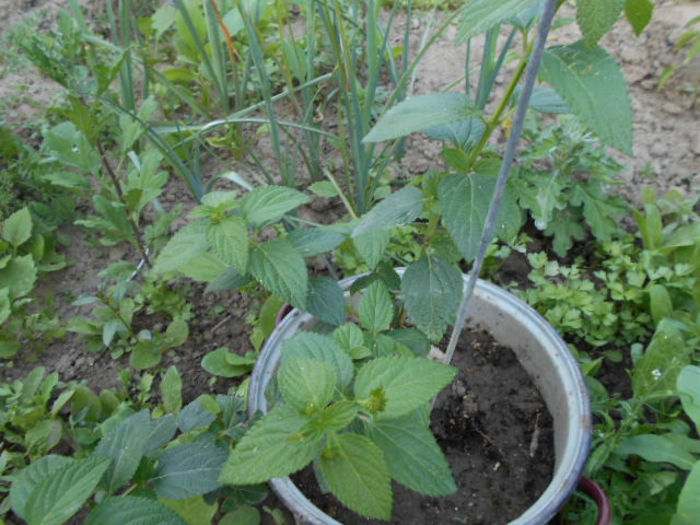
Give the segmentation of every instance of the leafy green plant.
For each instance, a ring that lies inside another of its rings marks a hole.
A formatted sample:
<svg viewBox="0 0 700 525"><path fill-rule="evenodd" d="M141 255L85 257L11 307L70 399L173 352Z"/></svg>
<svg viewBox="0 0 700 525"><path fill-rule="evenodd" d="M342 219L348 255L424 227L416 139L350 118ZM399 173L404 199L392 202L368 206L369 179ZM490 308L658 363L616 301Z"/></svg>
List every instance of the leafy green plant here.
<svg viewBox="0 0 700 525"><path fill-rule="evenodd" d="M700 23L700 16L697 16L688 22L685 26L688 30L682 34L675 46L677 50L683 49L689 47L687 54L683 61L679 64L668 66L663 72L659 80L658 89L663 89L671 77L676 74L678 70L687 66L700 52L700 30L696 28ZM695 85L692 89L696 89Z"/></svg>

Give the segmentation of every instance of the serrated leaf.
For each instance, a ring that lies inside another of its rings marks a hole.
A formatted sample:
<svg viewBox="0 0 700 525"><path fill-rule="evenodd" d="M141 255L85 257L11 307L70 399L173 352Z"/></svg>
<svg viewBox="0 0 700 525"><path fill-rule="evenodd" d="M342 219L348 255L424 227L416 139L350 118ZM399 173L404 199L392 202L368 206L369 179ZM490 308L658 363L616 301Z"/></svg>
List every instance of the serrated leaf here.
<svg viewBox="0 0 700 525"><path fill-rule="evenodd" d="M389 229L382 231L378 231L368 232L353 238L354 245L361 257L370 269L376 268L380 261L390 241L392 233Z"/></svg>
<svg viewBox="0 0 700 525"><path fill-rule="evenodd" d="M570 202L574 205L583 205L583 215L590 226L592 232L597 239L604 242L609 241L619 230L619 225L616 216L622 216L626 214L628 210L623 200L622 204L616 202L611 198L605 195L600 187L576 185L572 193Z"/></svg>
<svg viewBox="0 0 700 525"><path fill-rule="evenodd" d="M650 343L641 359L637 362L632 375L633 390L637 398L643 399L653 391L675 390L676 380L682 368L689 363L689 354L690 350L677 326L671 320L665 319L658 325Z"/></svg>
<svg viewBox="0 0 700 525"><path fill-rule="evenodd" d="M2 229L2 238L7 241L16 249L30 239L32 228L32 222L31 215L28 208L24 207L14 213L5 219Z"/></svg>
<svg viewBox="0 0 700 525"><path fill-rule="evenodd" d="M182 500L205 494L214 490L221 486L218 479L222 468L228 457L230 449L225 443L207 439L201 439L195 442L179 445L169 448L163 452L159 459L157 471L153 479L154 487L159 497L176 500Z"/></svg>
<svg viewBox="0 0 700 525"><path fill-rule="evenodd" d="M63 523L77 512L93 491L110 464L108 459L92 457L86 459L76 460L63 468L57 470L45 478L34 488L26 503L26 514L27 522L31 525L58 525Z"/></svg>
<svg viewBox="0 0 700 525"><path fill-rule="evenodd" d="M332 367L324 361L305 357L286 358L280 368L277 375L278 386L284 400L299 411L307 415L311 414L325 407L333 397L337 384L337 377Z"/></svg>
<svg viewBox="0 0 700 525"><path fill-rule="evenodd" d="M266 481L273 478L286 476L303 468L311 462L321 451L321 440L307 440L299 431L309 422L309 418L301 414L291 406L283 405L272 410L251 427L234 449L222 471L220 481L227 484L251 484Z"/></svg>
<svg viewBox="0 0 700 525"><path fill-rule="evenodd" d="M142 497L130 496L113 496L105 499L93 509L87 518L85 525L157 525L161 524L174 525L188 525L185 521L176 513L158 501Z"/></svg>
<svg viewBox="0 0 700 525"><path fill-rule="evenodd" d="M570 45L553 47L545 50L540 71L540 77L554 88L566 101L573 112L604 142L628 154L632 154L633 140L633 115L627 84L619 65L608 53L599 47L589 51L581 41Z"/></svg>
<svg viewBox="0 0 700 525"><path fill-rule="evenodd" d="M57 471L62 470L75 461L73 458L55 455L48 455L33 462L27 467L18 473L12 476L9 496L13 512L23 519L27 520L26 506L28 499L37 485Z"/></svg>
<svg viewBox="0 0 700 525"><path fill-rule="evenodd" d="M166 444L173 438L177 430L177 421L175 415L171 414L168 414L152 421L151 428L147 441L145 449L145 454L150 454Z"/></svg>
<svg viewBox="0 0 700 525"><path fill-rule="evenodd" d="M344 352L349 353L353 348L364 345L364 337L360 328L356 325L352 323L346 323L334 329L333 336L335 341Z"/></svg>
<svg viewBox="0 0 700 525"><path fill-rule="evenodd" d="M443 388L453 380L457 372L455 368L444 364L417 357L390 356L376 358L364 365L357 374L354 386L355 395L358 400L371 399L375 392L380 392L383 399L384 406L379 408L374 417L378 420L394 419L417 409L430 400Z"/></svg>
<svg viewBox="0 0 700 525"><path fill-rule="evenodd" d="M330 251L336 248L345 240L346 236L335 232L318 227L316 228L298 228L290 232L287 239L299 252L304 257L309 257Z"/></svg>
<svg viewBox="0 0 700 525"><path fill-rule="evenodd" d="M670 525L695 525L700 514L700 499L697 494L700 494L700 461L696 461L686 479L679 496L676 512L671 521Z"/></svg>
<svg viewBox="0 0 700 525"><path fill-rule="evenodd" d="M324 431L339 431L345 429L355 418L359 411L359 405L353 401L347 400L341 400L314 414L312 424Z"/></svg>
<svg viewBox="0 0 700 525"><path fill-rule="evenodd" d="M455 492L457 488L449 464L431 432L414 413L399 418L385 421L367 423L367 433L370 438L384 453L392 478L404 485L420 493L435 497L445 496Z"/></svg>
<svg viewBox="0 0 700 525"><path fill-rule="evenodd" d="M577 0L577 22L584 36L584 42L589 49L593 49L603 35L610 31L622 12L624 0Z"/></svg>
<svg viewBox="0 0 700 525"><path fill-rule="evenodd" d="M308 202L309 198L301 192L287 187L270 185L268 186L257 188L246 194L241 201L242 210L247 222L258 225L279 220L284 214Z"/></svg>
<svg viewBox="0 0 700 525"><path fill-rule="evenodd" d="M331 366L336 375L338 384L341 389L348 385L353 377L354 371L353 363L348 354L340 349L333 339L327 336L310 332L300 332L292 338L283 343L282 358L283 364L287 359L308 358L317 359L326 363Z"/></svg>
<svg viewBox="0 0 700 525"><path fill-rule="evenodd" d="M343 290L340 287L336 280L328 277L309 278L309 290L307 302L307 311L315 317L331 325L341 325L345 320L345 299Z"/></svg>
<svg viewBox="0 0 700 525"><path fill-rule="evenodd" d="M565 256L573 245L573 240L581 240L585 238L586 230L577 217L569 215L566 211L558 210L554 210L553 219L544 231L545 235L553 236L553 248L556 254L561 257Z"/></svg>
<svg viewBox="0 0 700 525"><path fill-rule="evenodd" d="M621 442L616 449L616 453L625 456L632 454L639 455L648 461L670 463L682 469L687 470L691 469L695 461L695 457L690 453L677 446L673 441L666 439L664 435L646 434L639 434Z"/></svg>
<svg viewBox="0 0 700 525"><path fill-rule="evenodd" d="M325 481L332 492L341 502L356 512L369 518L390 520L392 508L392 498L391 481L387 465L381 450L366 437L355 433L345 433L329 437L328 446L321 456L319 466Z"/></svg>
<svg viewBox="0 0 700 525"><path fill-rule="evenodd" d="M696 425L696 429L700 429L700 367L692 365L688 365L682 369L677 378L676 385L678 392L684 411Z"/></svg>
<svg viewBox="0 0 700 525"><path fill-rule="evenodd" d="M23 256L12 257L0 271L0 289L5 288L9 291L9 296L12 301L28 294L33 289L37 276L37 270L32 255L27 254Z"/></svg>
<svg viewBox="0 0 700 525"><path fill-rule="evenodd" d="M625 14L635 33L638 37L640 35L651 20L654 9L654 3L650 0L626 0L625 5Z"/></svg>
<svg viewBox="0 0 700 525"><path fill-rule="evenodd" d="M402 291L407 312L418 328L424 332L431 340L436 341L440 340L444 334L448 324L453 322L462 296L463 279L461 271L455 266L432 256L426 256L408 266L402 280Z"/></svg>
<svg viewBox="0 0 700 525"><path fill-rule="evenodd" d="M206 409L201 396L191 402L183 408L178 416L178 426L183 433L187 433L191 431L206 428L217 418L215 414Z"/></svg>
<svg viewBox="0 0 700 525"><path fill-rule="evenodd" d="M441 181L438 190L438 196L441 212L448 232L468 261L473 260L476 256L488 213L491 200L495 187L495 179L486 175L474 174L468 175L456 174L447 177ZM499 214L495 234L499 238L508 240L516 234L520 225L520 218L518 206L510 194L506 191Z"/></svg>
<svg viewBox="0 0 700 525"><path fill-rule="evenodd" d="M380 142L404 136L433 127L480 117L481 112L470 98L460 93L432 93L434 94L421 95L410 98L399 103L384 114L370 131L363 139L364 143Z"/></svg>
<svg viewBox="0 0 700 525"><path fill-rule="evenodd" d="M424 333L417 329L410 328L392 330L386 333L387 336L392 338L400 344L408 348L417 355L422 356L427 356L430 351L431 346L430 342Z"/></svg>
<svg viewBox="0 0 700 525"><path fill-rule="evenodd" d="M205 293L220 291L224 291L241 288L251 282L254 279L248 274L243 275L234 268L227 268L213 280L210 283L205 290Z"/></svg>
<svg viewBox="0 0 700 525"><path fill-rule="evenodd" d="M226 265L218 256L211 252L207 252L195 256L179 266L178 269L182 274L191 279L198 282L211 282L219 278L227 269Z"/></svg>
<svg viewBox="0 0 700 525"><path fill-rule="evenodd" d="M372 231L380 231L394 228L400 225L409 223L416 219L423 211L424 197L420 189L413 186L407 186L393 193L373 207L369 212L362 216L353 231L353 237Z"/></svg>
<svg viewBox="0 0 700 525"><path fill-rule="evenodd" d="M394 309L390 294L387 288L382 281L374 281L364 292L360 300L359 309L359 315L360 321L363 327L375 333L380 332L389 328L394 315Z"/></svg>
<svg viewBox="0 0 700 525"><path fill-rule="evenodd" d="M206 239L206 222L196 222L186 226L180 230L172 237L161 251L154 262L153 273L163 273L176 270L189 261L202 254L208 249L209 245Z"/></svg>
<svg viewBox="0 0 700 525"><path fill-rule="evenodd" d="M469 38L484 32L499 24L511 20L515 14L520 13L540 2L540 0L468 0L463 7L464 12L460 21L457 40L458 45L465 42Z"/></svg>
<svg viewBox="0 0 700 525"><path fill-rule="evenodd" d="M218 504L215 502L210 503L201 496L198 496L183 500L176 500L160 498L160 502L175 512L189 525L211 525L218 510Z"/></svg>
<svg viewBox="0 0 700 525"><path fill-rule="evenodd" d="M167 413L178 413L182 406L182 392L183 382L180 374L176 367L174 365L170 366L162 377L160 385L160 390L163 407Z"/></svg>
<svg viewBox="0 0 700 525"><path fill-rule="evenodd" d="M211 225L207 230L206 236L214 252L227 266L231 266L243 274L246 272L248 257L249 246L248 231L246 223L242 218L234 216L230 216L219 222Z"/></svg>
<svg viewBox="0 0 700 525"><path fill-rule="evenodd" d="M302 257L296 249L287 241L283 239L275 239L253 249L250 255L249 266L250 273L264 286L277 296L293 305L302 309L306 308L308 289L308 276L306 266Z"/></svg>
<svg viewBox="0 0 700 525"><path fill-rule="evenodd" d="M94 457L108 458L112 460L105 474L104 483L105 488L109 493L113 493L128 482L134 474L145 451L151 428L150 412L146 409L127 418L106 436L101 439L93 453Z"/></svg>

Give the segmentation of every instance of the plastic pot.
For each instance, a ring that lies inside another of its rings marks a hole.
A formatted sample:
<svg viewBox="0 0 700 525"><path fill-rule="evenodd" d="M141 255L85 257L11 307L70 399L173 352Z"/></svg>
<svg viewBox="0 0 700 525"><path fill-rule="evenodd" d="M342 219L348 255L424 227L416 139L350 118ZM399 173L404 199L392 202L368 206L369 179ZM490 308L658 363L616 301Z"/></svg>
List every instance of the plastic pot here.
<svg viewBox="0 0 700 525"><path fill-rule="evenodd" d="M569 499L579 482L589 451L591 428L591 418L588 392L577 362L555 330L535 311L523 302L504 290L483 280L479 280L470 307L471 314L466 326L478 325L489 332L498 342L511 348L541 393L553 419L554 428L555 467L551 482L536 502L512 523L521 525L547 523ZM282 344L302 329L310 329L315 322L308 313L294 309L284 318L263 347L252 375L249 398L249 412L251 416L259 410L265 413L269 410L264 391L280 364ZM312 504L293 483L289 477L270 480L270 485L293 513L298 523L320 525L335 525L340 524ZM340 282L346 291L358 276ZM404 269L397 269L401 275Z"/></svg>

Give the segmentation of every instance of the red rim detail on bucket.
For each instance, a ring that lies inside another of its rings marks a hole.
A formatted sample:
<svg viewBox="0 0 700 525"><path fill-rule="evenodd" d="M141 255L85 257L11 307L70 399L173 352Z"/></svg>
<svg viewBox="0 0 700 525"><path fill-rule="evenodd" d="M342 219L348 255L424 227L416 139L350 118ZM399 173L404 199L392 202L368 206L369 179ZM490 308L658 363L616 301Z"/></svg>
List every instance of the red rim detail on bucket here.
<svg viewBox="0 0 700 525"><path fill-rule="evenodd" d="M582 477L578 485L578 489L592 498L593 498L597 505L598 505L599 513L597 525L610 525L612 521L612 513L610 501L606 493L597 483L586 477Z"/></svg>

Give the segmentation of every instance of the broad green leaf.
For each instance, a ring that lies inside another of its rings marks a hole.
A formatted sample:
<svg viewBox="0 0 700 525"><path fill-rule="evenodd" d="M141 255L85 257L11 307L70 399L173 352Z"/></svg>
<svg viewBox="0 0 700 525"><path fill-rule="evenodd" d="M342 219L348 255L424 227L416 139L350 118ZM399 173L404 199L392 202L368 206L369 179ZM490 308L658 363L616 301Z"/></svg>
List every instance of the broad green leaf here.
<svg viewBox="0 0 700 525"><path fill-rule="evenodd" d="M642 399L654 391L674 390L679 372L689 361L689 350L680 331L672 321L665 319L658 326L643 356L635 366L632 376L632 383L636 398Z"/></svg>
<svg viewBox="0 0 700 525"><path fill-rule="evenodd" d="M469 175L455 174L447 177L441 181L438 190L438 197L441 211L447 230L468 261L473 260L476 256L488 213L491 200L495 187L495 179L484 175L476 174ZM520 225L520 215L519 208L510 194L506 191L499 214L495 233L498 238L509 240L516 234Z"/></svg>
<svg viewBox="0 0 700 525"><path fill-rule="evenodd" d="M205 293L220 291L226 291L240 288L253 281L251 276L247 274L242 274L233 268L227 268L213 280L210 283L205 290Z"/></svg>
<svg viewBox="0 0 700 525"><path fill-rule="evenodd" d="M60 470L62 470L75 461L73 458L56 455L47 455L33 462L27 467L18 473L12 476L9 496L13 511L21 518L27 520L26 505L28 500L37 485L47 478Z"/></svg>
<svg viewBox="0 0 700 525"><path fill-rule="evenodd" d="M391 297L387 288L382 281L376 281L371 284L367 288L362 295L359 306L359 316L362 326L368 330L376 333L385 330L389 328L394 315L394 308Z"/></svg>
<svg viewBox="0 0 700 525"><path fill-rule="evenodd" d="M245 273L247 268L249 243L247 226L245 222L241 217L231 216L209 226L206 235L208 241L212 247L215 254L228 266L232 266L241 273Z"/></svg>
<svg viewBox="0 0 700 525"><path fill-rule="evenodd" d="M346 236L320 227L315 228L298 228L290 232L287 239L299 252L304 257L309 257L330 251L336 248L345 240Z"/></svg>
<svg viewBox="0 0 700 525"><path fill-rule="evenodd" d="M632 154L633 138L633 115L627 84L620 67L608 53L599 47L591 50L587 49L582 41L570 45L553 47L545 50L540 71L540 77L554 88L566 101L573 112L604 142L628 154Z"/></svg>
<svg viewBox="0 0 700 525"><path fill-rule="evenodd" d="M76 167L88 173L96 173L101 165L99 155L89 143L85 135L78 130L72 122L63 122L48 130L44 136L47 149L52 152L61 163Z"/></svg>
<svg viewBox="0 0 700 525"><path fill-rule="evenodd" d="M460 23L458 32L457 43L460 44L465 42L469 38L484 32L499 24L506 22L512 19L516 13L520 13L540 2L540 0L467 0L464 5L463 9L464 11Z"/></svg>
<svg viewBox="0 0 700 525"><path fill-rule="evenodd" d="M189 327L186 321L180 317L176 317L167 327L164 336L164 344L166 348L171 348L179 346L185 343L189 335Z"/></svg>
<svg viewBox="0 0 700 525"><path fill-rule="evenodd" d="M346 506L365 517L388 520L391 518L392 502L391 480L386 462L381 450L365 436L353 433L346 433L329 437L327 448L323 451L319 464L324 479L333 494Z"/></svg>
<svg viewBox="0 0 700 525"><path fill-rule="evenodd" d="M431 344L425 334L416 328L394 329L385 334L390 337L402 345L408 348L417 355L422 356L427 356L430 351Z"/></svg>
<svg viewBox="0 0 700 525"><path fill-rule="evenodd" d="M370 211L360 218L359 222L354 228L352 236L355 237L364 233L392 229L397 226L409 223L416 219L423 212L424 198L422 192L414 186L408 186L393 193L373 207Z"/></svg>
<svg viewBox="0 0 700 525"><path fill-rule="evenodd" d="M671 521L670 525L695 525L700 515L700 461L696 461L686 479L678 499L678 503L676 512Z"/></svg>
<svg viewBox="0 0 700 525"><path fill-rule="evenodd" d="M354 374L354 369L352 361L346 352L342 351L334 340L328 336L309 332L300 332L292 338L283 343L282 359L283 363L289 359L295 359L305 357L319 360L324 362L331 366L337 378L338 384L341 389L349 384Z"/></svg>
<svg viewBox="0 0 700 525"><path fill-rule="evenodd" d="M247 485L228 488L228 495L222 506L221 510L225 512L239 507L243 505L256 505L264 501L267 497L269 493L268 488L266 484L258 484L256 485Z"/></svg>
<svg viewBox="0 0 700 525"><path fill-rule="evenodd" d="M313 415L313 419L311 425L319 428L322 432L331 431L339 431L345 429L355 418L359 412L360 406L353 401L347 400L340 400Z"/></svg>
<svg viewBox="0 0 700 525"><path fill-rule="evenodd" d="M304 468L321 452L321 440L309 440L300 433L301 428L309 422L309 418L301 414L291 406L283 405L272 410L252 426L233 450L220 476L220 482L234 485L259 483L273 478L286 476Z"/></svg>
<svg viewBox="0 0 700 525"><path fill-rule="evenodd" d="M0 271L0 289L4 288L8 290L10 299L13 300L24 296L31 292L36 281L37 275L37 270L32 255L27 255L16 257L12 257Z"/></svg>
<svg viewBox="0 0 700 525"><path fill-rule="evenodd" d="M478 118L471 119L433 127L425 130L424 133L435 140L449 141L459 146L463 149L468 150L477 144L485 132L486 126L482 119Z"/></svg>
<svg viewBox="0 0 700 525"><path fill-rule="evenodd" d="M625 5L625 14L635 33L638 37L640 35L651 20L654 9L654 3L650 0L626 0Z"/></svg>
<svg viewBox="0 0 700 525"><path fill-rule="evenodd" d="M353 238L353 242L359 254L370 269L376 268L380 261L390 241L392 233L390 230L384 230L365 233Z"/></svg>
<svg viewBox="0 0 700 525"><path fill-rule="evenodd" d="M308 189L318 196L326 198L330 198L334 197L338 195L337 189L333 183L329 181L320 181L310 185Z"/></svg>
<svg viewBox="0 0 700 525"><path fill-rule="evenodd" d="M453 380L457 372L455 368L444 364L417 357L390 356L378 358L366 364L358 371L354 386L355 397L359 400L369 400L369 410L375 413L376 420L394 419L417 409L437 395L439 391Z"/></svg>
<svg viewBox="0 0 700 525"><path fill-rule="evenodd" d="M240 376L251 371L255 364L255 359L241 356L231 353L227 347L221 347L205 355L201 363L202 368L211 374L228 378Z"/></svg>
<svg viewBox="0 0 700 525"><path fill-rule="evenodd" d="M280 368L277 375L277 380L280 391L285 401L299 411L306 415L310 415L326 406L332 398L336 388L337 377L332 367L324 361L305 357L286 358Z"/></svg>
<svg viewBox="0 0 700 525"><path fill-rule="evenodd" d="M109 459L91 457L86 459L76 460L63 468L55 471L40 482L31 493L26 504L26 520L31 525L58 525L63 523L76 513L90 496L110 464Z"/></svg>
<svg viewBox="0 0 700 525"><path fill-rule="evenodd" d="M4 222L2 228L2 238L7 241L16 249L30 239L32 228L32 222L31 215L28 208L25 207L11 214Z"/></svg>
<svg viewBox="0 0 700 525"><path fill-rule="evenodd" d="M93 509L87 518L85 525L154 525L158 524L177 525L187 525L185 521L175 512L156 500L142 497L130 496L113 496L105 499Z"/></svg>
<svg viewBox="0 0 700 525"><path fill-rule="evenodd" d="M297 250L287 241L283 239L275 239L253 249L250 255L249 264L249 271L260 283L280 298L299 308L305 309L308 295L308 276L305 262Z"/></svg>
<svg viewBox="0 0 700 525"><path fill-rule="evenodd" d="M2 325L9 317L11 313L11 305L9 293L9 288L0 288L0 325Z"/></svg>
<svg viewBox="0 0 700 525"><path fill-rule="evenodd" d="M187 433L191 431L206 428L216 419L216 414L207 410L203 401L202 395L183 408L178 416L178 426L183 433Z"/></svg>
<svg viewBox="0 0 700 525"><path fill-rule="evenodd" d="M445 496L457 490L449 464L431 432L414 413L399 418L390 420L372 422L367 425L367 434L382 450L387 461L392 478L404 485L420 493L435 497Z"/></svg>
<svg viewBox="0 0 700 525"><path fill-rule="evenodd" d="M538 85L539 86L534 86L528 108L543 113L550 113L565 114L570 112L570 109L564 100L556 91L551 88L546 86Z"/></svg>
<svg viewBox="0 0 700 525"><path fill-rule="evenodd" d="M624 4L624 0L577 0L577 22L584 36L584 42L589 49L593 49L597 44L601 37L607 33L613 26L620 16Z"/></svg>
<svg viewBox="0 0 700 525"><path fill-rule="evenodd" d="M352 323L345 323L334 330L333 337L335 341L344 352L349 354L352 349L364 345L364 337L360 328L356 325Z"/></svg>
<svg viewBox="0 0 700 525"><path fill-rule="evenodd" d="M112 319L104 324L102 330L102 340L104 345L108 347L112 342L114 340L114 336L118 333L127 333L128 329L120 319Z"/></svg>
<svg viewBox="0 0 700 525"><path fill-rule="evenodd" d="M95 457L108 458L112 460L105 474L104 483L105 489L111 494L130 481L136 471L144 453L151 429L151 420L149 410L143 410L129 417L122 422L99 442L93 454Z"/></svg>
<svg viewBox="0 0 700 525"><path fill-rule="evenodd" d="M196 257L204 253L208 247L208 243L206 239L206 223L202 222L196 222L186 226L176 233L168 242L158 255L154 262L153 273L163 273L176 270L181 266Z"/></svg>
<svg viewBox="0 0 700 525"><path fill-rule="evenodd" d="M155 339L145 339L137 342L132 350L129 358L129 362L132 367L137 370L144 370L155 366L159 364L162 358L162 346L159 340Z"/></svg>
<svg viewBox="0 0 700 525"><path fill-rule="evenodd" d="M218 256L211 252L207 252L195 256L179 266L178 269L185 276L197 282L211 282L216 280L228 269L225 264Z"/></svg>
<svg viewBox="0 0 700 525"><path fill-rule="evenodd" d="M182 394L183 382L180 374L176 367L174 365L170 366L162 377L160 385L160 390L163 407L167 413L178 413L182 406Z"/></svg>
<svg viewBox="0 0 700 525"><path fill-rule="evenodd" d="M700 366L689 365L684 367L678 375L676 384L679 395L684 411L696 425L696 429L700 429Z"/></svg>
<svg viewBox="0 0 700 525"><path fill-rule="evenodd" d="M436 341L440 340L444 334L448 324L453 322L462 296L463 279L461 272L457 267L433 256L426 256L411 264L406 270L402 280L402 291L407 312L418 328L424 332L431 340Z"/></svg>
<svg viewBox="0 0 700 525"><path fill-rule="evenodd" d="M343 290L340 287L336 280L328 277L309 278L309 289L307 303L307 311L315 317L323 321L332 325L341 325L345 320L345 299Z"/></svg>
<svg viewBox="0 0 700 525"><path fill-rule="evenodd" d="M243 197L241 201L242 209L247 222L258 225L279 220L284 214L308 202L310 198L299 191L285 187L272 185L254 189Z"/></svg>
<svg viewBox="0 0 700 525"><path fill-rule="evenodd" d="M648 461L670 463L682 469L687 470L691 469L695 461L695 457L690 453L677 446L673 441L666 439L664 435L646 434L640 434L627 439L621 442L618 446L616 452L621 455L626 456L632 454L639 455Z"/></svg>
<svg viewBox="0 0 700 525"><path fill-rule="evenodd" d="M260 513L257 508L248 505L244 505L237 509L224 515L218 523L218 525L257 525L261 523Z"/></svg>
<svg viewBox="0 0 700 525"><path fill-rule="evenodd" d="M673 307L670 295L665 286L659 284L655 284L649 287L649 291L650 309L653 320L658 325L665 317L670 317L673 311Z"/></svg>
<svg viewBox="0 0 700 525"><path fill-rule="evenodd" d="M158 500L166 506L177 513L188 525L211 525L214 521L214 517L218 510L218 504L215 502L210 503L201 496L197 496L192 498L181 500L176 500L161 498Z"/></svg>
<svg viewBox="0 0 700 525"><path fill-rule="evenodd" d="M159 449L170 441L174 436L177 431L177 423L176 416L172 414L168 414L152 421L151 428L147 441L145 452L148 455Z"/></svg>
<svg viewBox="0 0 700 525"><path fill-rule="evenodd" d="M481 113L470 98L460 93L432 93L434 94L421 95L410 98L399 103L384 114L370 131L362 140L366 143L379 142L405 136L415 132L425 130L432 127L480 117Z"/></svg>
<svg viewBox="0 0 700 525"><path fill-rule="evenodd" d="M156 473L152 480L158 497L176 500L182 500L205 494L220 487L219 478L222 467L229 455L230 448L227 444L209 439L200 439L192 443L187 443L169 448L160 456Z"/></svg>

